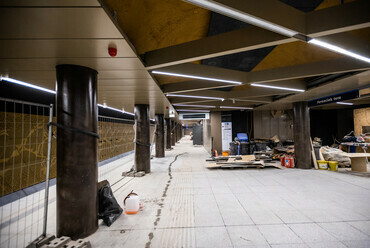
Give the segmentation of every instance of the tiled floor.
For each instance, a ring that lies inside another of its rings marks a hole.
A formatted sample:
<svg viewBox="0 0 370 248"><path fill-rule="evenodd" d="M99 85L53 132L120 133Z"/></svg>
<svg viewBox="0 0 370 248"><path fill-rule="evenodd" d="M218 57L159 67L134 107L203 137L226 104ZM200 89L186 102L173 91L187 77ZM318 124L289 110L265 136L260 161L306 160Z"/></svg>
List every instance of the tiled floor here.
<svg viewBox="0 0 370 248"><path fill-rule="evenodd" d="M370 247L370 179L366 178L326 171L291 169L280 170L276 169L210 170L205 168L205 159L209 156L203 147L193 147L190 140L186 137L179 142L172 151L168 151L165 158L156 158L152 160L152 173L141 178L125 179L113 186L117 200L122 203L124 197L132 190L139 194L144 204L143 210L136 215L122 215L110 228L101 223L98 231L88 238L94 247L245 247ZM179 155L172 165L169 174L169 165Z"/></svg>
<svg viewBox="0 0 370 248"><path fill-rule="evenodd" d="M142 211L135 215L123 214L110 228L99 222L99 230L88 238L94 247L126 247L131 248L144 247L170 248L175 247L298 247L370 247L370 178L361 177L328 171L289 169L281 170L277 169L207 170L205 160L209 155L202 146L194 147L188 137L184 137L171 151L166 151L166 158L154 158L151 162L152 173L140 178L122 178L121 173L130 169L133 164L133 153L99 168L99 180L108 179L118 201L122 207L124 197L132 190L139 194L144 204ZM42 208L17 220L10 220L11 225L2 224L0 247L24 247L25 237L36 238L42 225ZM50 202L47 234L55 234L56 229L55 210L55 185L50 189ZM24 233L19 234L8 241L6 236L25 223L31 223ZM14 209L19 212L16 202L2 208L2 215ZM42 196L42 191L21 200L26 203L29 197ZM36 213L39 218L33 218Z"/></svg>

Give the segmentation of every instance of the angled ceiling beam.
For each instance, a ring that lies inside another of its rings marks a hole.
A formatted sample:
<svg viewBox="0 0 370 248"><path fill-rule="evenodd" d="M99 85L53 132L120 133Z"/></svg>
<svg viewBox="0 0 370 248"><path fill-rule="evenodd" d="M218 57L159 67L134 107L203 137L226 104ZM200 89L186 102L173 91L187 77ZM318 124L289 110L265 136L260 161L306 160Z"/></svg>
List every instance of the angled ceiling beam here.
<svg viewBox="0 0 370 248"><path fill-rule="evenodd" d="M165 48L160 49L145 53L144 59L147 70L151 70L167 66L215 57L252 50L267 47L273 46L294 41L294 38L286 37L282 35L253 26L248 26L246 28L229 32L216 35L193 41Z"/></svg>
<svg viewBox="0 0 370 248"><path fill-rule="evenodd" d="M246 83L260 82L258 83L267 82L271 82L292 79L314 76L320 75L324 75L336 73L341 73L345 72L366 70L370 69L370 64L359 60L355 60L349 57L342 57L344 58L316 62L305 64L286 67L277 68L266 70L250 72L247 72L247 78Z"/></svg>
<svg viewBox="0 0 370 248"><path fill-rule="evenodd" d="M235 99L235 103L232 101L234 100L217 101L198 102L197 101L196 105L205 106L230 106L234 105L241 106L249 106L254 104L269 103L273 102L273 101L272 97L259 97L259 98L252 99L254 98L246 98L245 100L241 99ZM176 108L184 108L187 106L173 106ZM183 105L193 105L189 103L185 104Z"/></svg>
<svg viewBox="0 0 370 248"><path fill-rule="evenodd" d="M225 85L225 83L207 82L209 81L199 80L194 80L192 81L181 82L166 84L161 86L163 92L166 93L173 93L178 94L186 92L190 92L196 90L207 90L212 89L225 88L235 86L229 84Z"/></svg>
<svg viewBox="0 0 370 248"><path fill-rule="evenodd" d="M222 77L240 81L244 84L253 83L263 83L287 80L313 76L354 71L370 70L370 64L365 62L347 57L343 57L343 58L297 65L277 68L265 70L248 72L244 72L233 70L198 64L189 63L165 68L163 70L175 73L184 73L194 75L198 75L206 77ZM184 86L181 90L194 90L191 87L187 88ZM173 83L177 85L182 83ZM199 84L197 88L201 88Z"/></svg>
<svg viewBox="0 0 370 248"><path fill-rule="evenodd" d="M172 65L180 64L192 61L225 55L292 42L298 39L283 36L254 26L249 26L242 29L208 37L201 39L149 52L145 54L144 62L148 70L156 69ZM302 31L301 24L294 30L314 38L362 28L370 27L370 16L368 12L370 1L366 0L359 0L357 1L305 14L300 12L305 18L306 31ZM261 5L268 0L260 1L254 1L250 0L245 2L252 2L246 11L267 20L274 20L276 24L284 25L293 29L294 22L290 18L289 11L285 13L278 9L274 9L275 14L284 13L290 22L285 25L283 19L279 21L279 17L270 16L270 12L266 12L264 17L265 12L259 12L266 8L270 9L270 5ZM243 1L234 1L221 0L228 6L240 4L240 10L245 9ZM271 0L272 7L276 4L291 8L291 7L275 0Z"/></svg>
<svg viewBox="0 0 370 248"><path fill-rule="evenodd" d="M170 104L199 104L204 103L206 105L210 103L210 102L214 102L214 100L197 99L193 98L172 98L168 100L172 103Z"/></svg>
<svg viewBox="0 0 370 248"><path fill-rule="evenodd" d="M316 11L311 12L306 14L306 34L314 38L332 34L344 32L370 27L370 16L369 12L370 6L370 1L366 0L360 0Z"/></svg>
<svg viewBox="0 0 370 248"><path fill-rule="evenodd" d="M244 1L236 0L211 0L215 3L238 11L239 12L246 13L250 15L258 18L278 25L295 31L299 33L305 33L305 12L300 11L293 7L276 0L242 0Z"/></svg>
<svg viewBox="0 0 370 248"><path fill-rule="evenodd" d="M175 94L178 95L195 96L213 97L224 98L226 98L226 93L228 93L224 91L208 90L203 90L205 91L193 92L189 93ZM172 96L168 96L166 97L170 99L173 98L190 98L188 97L182 97ZM208 100L206 99L200 99L203 100Z"/></svg>

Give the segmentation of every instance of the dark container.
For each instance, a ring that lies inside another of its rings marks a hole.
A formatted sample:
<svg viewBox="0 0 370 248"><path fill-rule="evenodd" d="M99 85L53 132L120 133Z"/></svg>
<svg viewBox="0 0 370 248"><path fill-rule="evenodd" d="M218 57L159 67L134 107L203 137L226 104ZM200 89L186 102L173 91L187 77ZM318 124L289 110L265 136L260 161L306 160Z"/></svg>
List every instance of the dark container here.
<svg viewBox="0 0 370 248"><path fill-rule="evenodd" d="M250 141L249 144L249 154L254 154L254 153L256 150L256 142L254 141Z"/></svg>
<svg viewBox="0 0 370 248"><path fill-rule="evenodd" d="M241 142L240 145L240 151L241 155L248 155L250 151L249 152L250 148L249 142Z"/></svg>
<svg viewBox="0 0 370 248"><path fill-rule="evenodd" d="M230 148L229 146L230 151L230 155L237 155L238 151L238 146L236 142L230 142L229 144Z"/></svg>
<svg viewBox="0 0 370 248"><path fill-rule="evenodd" d="M265 151L268 144L268 142L257 142L256 145L256 150L259 151Z"/></svg>

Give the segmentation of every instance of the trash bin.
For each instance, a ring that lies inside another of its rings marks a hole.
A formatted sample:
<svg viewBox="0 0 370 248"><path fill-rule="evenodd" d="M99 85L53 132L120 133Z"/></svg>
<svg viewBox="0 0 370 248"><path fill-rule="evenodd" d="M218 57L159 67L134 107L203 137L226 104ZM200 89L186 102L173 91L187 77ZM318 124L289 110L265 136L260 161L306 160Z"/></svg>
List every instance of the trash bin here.
<svg viewBox="0 0 370 248"><path fill-rule="evenodd" d="M250 151L248 150L250 149L249 146L249 142L241 142L240 145L240 151L241 155L248 155Z"/></svg>
<svg viewBox="0 0 370 248"><path fill-rule="evenodd" d="M259 151L265 151L268 144L268 142L256 142L256 150Z"/></svg>
<svg viewBox="0 0 370 248"><path fill-rule="evenodd" d="M249 144L249 154L254 154L254 153L256 150L256 142L254 141L250 141Z"/></svg>
<svg viewBox="0 0 370 248"><path fill-rule="evenodd" d="M238 146L236 142L231 142L229 143L230 149L230 155L237 155L238 151Z"/></svg>

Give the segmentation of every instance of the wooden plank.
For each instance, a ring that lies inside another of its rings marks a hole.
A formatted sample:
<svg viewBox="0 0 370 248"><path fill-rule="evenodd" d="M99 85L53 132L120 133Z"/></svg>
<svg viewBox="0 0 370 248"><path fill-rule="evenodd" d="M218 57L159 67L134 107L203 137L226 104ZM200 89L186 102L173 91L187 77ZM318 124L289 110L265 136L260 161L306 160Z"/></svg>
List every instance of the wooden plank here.
<svg viewBox="0 0 370 248"><path fill-rule="evenodd" d="M315 169L318 169L317 161L313 146L312 140L310 137L311 148L311 152L312 158L314 165Z"/></svg>
<svg viewBox="0 0 370 248"><path fill-rule="evenodd" d="M343 155L350 157L350 158L354 158L355 156L355 158L360 157L370 157L370 153L346 153Z"/></svg>

